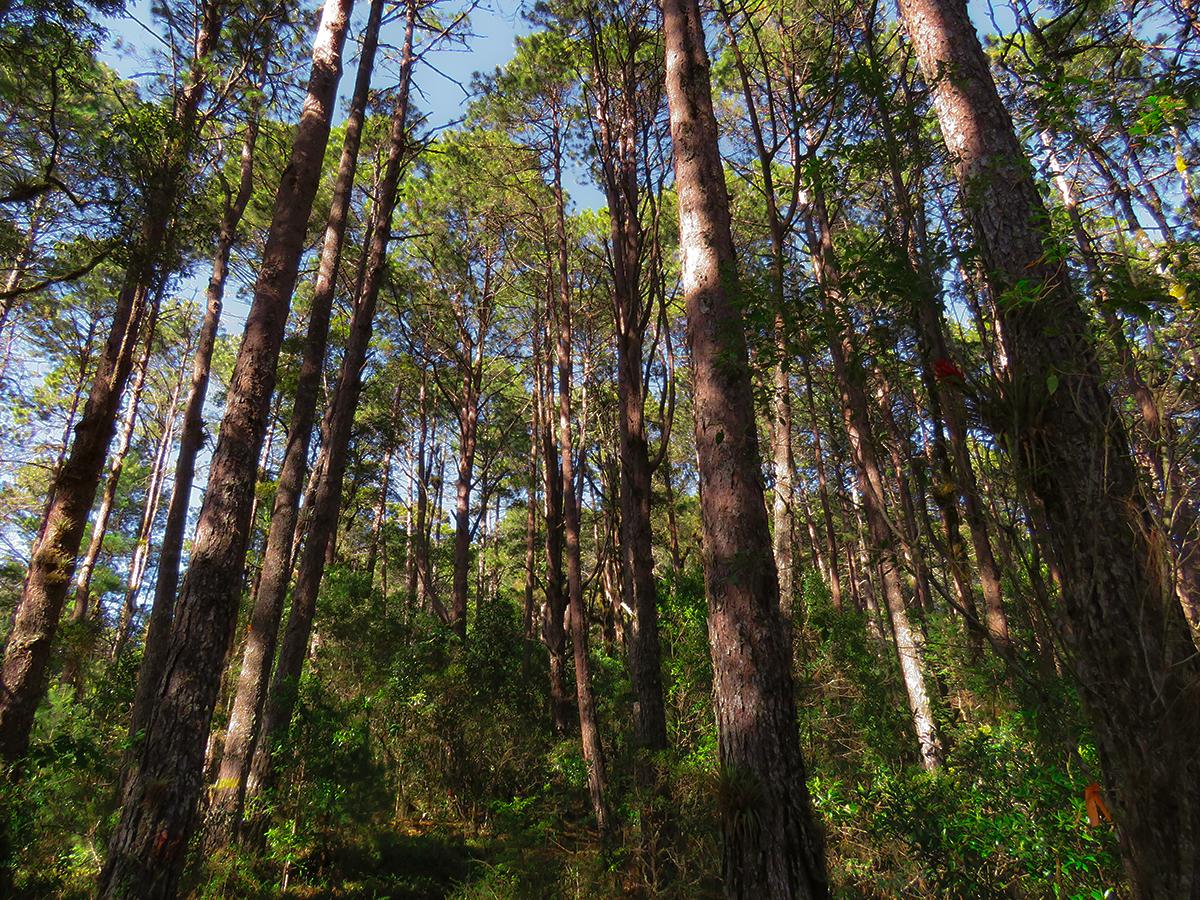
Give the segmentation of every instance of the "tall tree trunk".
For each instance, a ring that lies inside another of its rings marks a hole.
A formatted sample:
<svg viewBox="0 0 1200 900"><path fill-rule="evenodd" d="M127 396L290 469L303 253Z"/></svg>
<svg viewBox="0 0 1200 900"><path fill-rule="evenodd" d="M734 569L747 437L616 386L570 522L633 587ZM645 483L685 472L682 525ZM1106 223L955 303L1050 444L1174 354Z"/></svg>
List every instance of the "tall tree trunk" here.
<svg viewBox="0 0 1200 900"><path fill-rule="evenodd" d="M651 524L652 472L645 428L644 338L654 303L643 300L643 254L648 245L640 218L642 161L638 154L639 138L645 128L637 94L638 70L636 32L629 31L629 42L618 40L608 51L616 61L606 61L602 29L589 18L593 72L597 97L594 114L600 134L601 168L610 223L611 267L617 352L618 421L620 448L621 573L624 592L632 610L627 646L631 684L634 695L634 740L639 746L654 750L666 748L667 740L663 695Z"/></svg>
<svg viewBox="0 0 1200 900"><path fill-rule="evenodd" d="M185 404L172 486L158 557L156 582L131 714L130 735L136 738L148 721L158 683L161 677L173 615L197 458L205 438L203 413L207 395L212 358L219 327L230 257L237 235L237 230L250 199L254 184L254 157L260 126L261 109L257 108L251 112L241 150L238 188L224 206L206 294L206 311L197 341L188 396Z"/></svg>
<svg viewBox="0 0 1200 900"><path fill-rule="evenodd" d="M131 447L155 336L156 315L153 311L147 324L147 333L127 402L125 416L119 430L117 445L112 452L105 486L95 518L91 540L81 561L75 584L75 603L71 621L80 622L86 618L89 606L91 580L99 558L111 515L126 457Z"/></svg>
<svg viewBox="0 0 1200 900"><path fill-rule="evenodd" d="M567 238L565 220L565 202L560 169L561 152L559 123L556 110L552 144L553 166L553 186L556 202L556 238L558 247L559 287L557 363L558 379L559 447L569 622L573 651L582 751L588 772L589 791L599 833L605 837L610 827L607 797L608 787L604 753L597 722L588 651L588 625L583 595L580 541L580 515L574 475L572 440L572 401L571 318Z"/></svg>
<svg viewBox="0 0 1200 900"><path fill-rule="evenodd" d="M1002 343L1009 363L1001 388L1010 408L1010 451L1019 479L1042 504L1052 555L1062 574L1062 631L1095 733L1129 878L1136 898L1194 897L1200 890L1200 756L1195 752L1200 726L1200 664L1186 622L1161 566L1162 547L1139 487L1127 437L1100 375L1086 319L1065 269L1045 256L1047 214L1011 121L1002 104L962 0L901 0L900 7L922 71L933 87L934 103L1003 327Z"/></svg>
<svg viewBox="0 0 1200 900"><path fill-rule="evenodd" d="M246 781L258 732L291 572L292 548L324 367L336 283L348 220L363 126L383 10L383 0L372 0L363 35L362 49L325 231L285 450L276 485L268 535L250 619L216 787L212 792L205 829L205 845L214 848L228 844L241 820Z"/></svg>
<svg viewBox="0 0 1200 900"><path fill-rule="evenodd" d="M160 273L183 176L196 138L198 111L207 86L207 59L219 36L225 5L210 1L202 7L187 83L175 100L172 118L173 137L149 193L144 218L114 311L109 336L68 458L54 477L49 493L52 498L31 555L31 563L8 638L0 678L0 753L7 762L21 758L27 747L35 711L45 690L50 651L108 449L116 428L118 411L134 360L135 347L149 296L165 277Z"/></svg>
<svg viewBox="0 0 1200 900"><path fill-rule="evenodd" d="M312 514L300 560L288 619L284 630L246 786L247 796L256 794L272 783L274 746L290 726L300 676L309 645L319 588L329 554L336 553L336 533L354 415L362 385L362 370L369 347L378 297L386 273L387 253L402 166L408 149L407 122L413 59L413 39L417 9L415 0L408 0L399 87L391 117L388 158L377 191L377 204L363 280L355 308L328 419L328 428L323 447L325 462L311 506Z"/></svg>
<svg viewBox="0 0 1200 900"><path fill-rule="evenodd" d="M535 339L540 338L544 344L538 380L543 418L540 428L543 456L545 538L546 562L542 635L549 653L550 697L552 727L556 735L563 736L570 730L570 705L566 689L566 638L565 623L567 596L563 579L563 498L561 469L554 429L555 397L552 370L551 336L548 325L536 332ZM554 267L551 259L547 281L546 320L554 306Z"/></svg>
<svg viewBox="0 0 1200 900"><path fill-rule="evenodd" d="M422 371L419 393L420 427L417 451L417 505L412 552L414 556L414 564L409 574L408 593L411 601L423 608L427 607L427 599L431 594L431 587L429 563L429 538L427 525L428 513L428 488L433 457L427 452L429 415L427 397L427 375Z"/></svg>
<svg viewBox="0 0 1200 900"><path fill-rule="evenodd" d="M453 566L453 603L451 613L451 624L461 640L466 640L469 597L468 589L472 531L471 512L471 496L474 483L475 458L478 436L479 399L482 385L485 328L481 327L478 333L473 339L468 328L459 326L467 368L462 374L461 394L457 397L458 404L457 415L459 430L455 490ZM491 258L484 261L483 305L491 302ZM486 505L482 513L486 519Z"/></svg>
<svg viewBox="0 0 1200 900"><path fill-rule="evenodd" d="M136 766L127 783L120 818L110 840L99 892L105 897L167 897L175 895L202 788L205 745L220 684L221 667L232 640L242 586L257 465L276 377L275 371L329 133L341 68L342 51L353 0L327 0L314 44L309 87L289 162L279 187L255 293L234 370L188 573L177 605L161 682L155 689L157 700L147 723Z"/></svg>
<svg viewBox="0 0 1200 900"><path fill-rule="evenodd" d="M723 869L727 897L810 898L829 896L821 839L808 796L797 728L789 633L779 609L779 591L763 490L748 355L738 303L737 273L700 10L696 0L663 0L667 92L679 204L682 274L693 379L694 421L699 473L709 637L714 673L714 701L722 769Z"/></svg>
<svg viewBox="0 0 1200 900"><path fill-rule="evenodd" d="M780 586L781 608L785 615L790 617L795 596L794 566L795 522L793 475L795 464L793 452L791 379L784 362L778 360L772 368L773 385L772 406L772 448L774 481L773 514L774 523L773 546ZM776 353L781 357L787 353L785 328L782 315L777 315L775 322Z"/></svg>
<svg viewBox="0 0 1200 900"><path fill-rule="evenodd" d="M836 256L822 187L818 182L812 189L811 216L807 224L817 278L832 308L828 310L841 333L830 335L829 343L834 373L840 389L844 428L847 434L870 541L871 556L875 560L900 663L903 680L922 765L928 770L935 770L942 762L942 748L925 679L923 651L919 634L911 628L900 578L896 533L887 513L885 484L878 460L865 387L866 373L856 361L849 323L844 321L840 266Z"/></svg>

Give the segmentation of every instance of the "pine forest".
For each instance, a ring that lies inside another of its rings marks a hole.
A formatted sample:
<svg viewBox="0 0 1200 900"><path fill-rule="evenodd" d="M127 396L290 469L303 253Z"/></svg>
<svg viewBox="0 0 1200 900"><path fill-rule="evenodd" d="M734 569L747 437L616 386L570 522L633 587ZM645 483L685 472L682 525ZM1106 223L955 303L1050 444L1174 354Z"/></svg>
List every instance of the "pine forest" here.
<svg viewBox="0 0 1200 900"><path fill-rule="evenodd" d="M572 898L1200 900L1200 2L1167 0L0 0L0 898Z"/></svg>

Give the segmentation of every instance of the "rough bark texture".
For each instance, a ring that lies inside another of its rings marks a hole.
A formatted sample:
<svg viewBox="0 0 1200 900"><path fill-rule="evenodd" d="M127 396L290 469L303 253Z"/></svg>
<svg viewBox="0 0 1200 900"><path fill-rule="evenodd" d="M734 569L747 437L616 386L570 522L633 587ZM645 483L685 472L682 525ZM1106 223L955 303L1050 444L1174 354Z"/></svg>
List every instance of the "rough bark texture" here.
<svg viewBox="0 0 1200 900"><path fill-rule="evenodd" d="M663 4L667 89L679 203L682 274L693 379L695 432L699 468L708 629L714 672L714 698L722 771L723 869L726 896L740 898L828 897L821 836L811 810L797 730L789 634L779 610L779 593L762 483L748 356L737 298L737 275L699 5L693 0L666 0Z"/></svg>
<svg viewBox="0 0 1200 900"><path fill-rule="evenodd" d="M1086 710L1092 719L1129 878L1136 898L1191 898L1200 893L1200 756L1196 751L1200 725L1200 662L1161 562L1164 548L1156 544L1157 531L1139 489L1127 437L1100 375L1086 319L1066 272L1045 255L1047 214L1009 117L1000 100L962 0L900 0L901 12L923 73L933 87L934 103L995 300L1008 365L1000 385L1010 418L1010 452L1020 480L1041 503L1049 547L1063 579L1062 632Z"/></svg>
<svg viewBox="0 0 1200 900"><path fill-rule="evenodd" d="M383 10L383 0L373 0L365 28L354 90L345 126L345 135L335 181L309 317L306 340L296 387L284 456L277 481L268 535L251 615L217 782L213 791L205 831L205 843L213 848L227 844L240 822L249 768L258 732L291 571L293 537L308 463L309 450L323 374L336 282L347 225L364 120Z"/></svg>
<svg viewBox="0 0 1200 900"><path fill-rule="evenodd" d="M207 86L206 63L219 35L224 7L214 1L203 6L193 52L193 61L186 85L175 99L172 121L174 136L160 172L150 192L142 227L116 304L108 339L68 458L56 473L50 491L51 500L31 555L31 564L8 638L0 678L0 752L7 761L20 758L26 750L36 708L45 690L50 650L108 448L114 434L120 402L132 367L137 337L150 293L162 279L161 269L181 181L193 148L199 107Z"/></svg>
<svg viewBox="0 0 1200 900"><path fill-rule="evenodd" d="M353 314L323 443L324 466L317 481L305 545L301 554L289 615L284 632L247 784L247 794L256 794L272 783L274 745L290 726L298 683L309 646L319 589L328 554L334 552L341 497L355 410L362 386L361 372L369 346L378 296L386 274L387 252L402 165L407 148L407 116L413 57L413 38L416 9L413 2L408 3L399 90L392 110L388 158L377 191L376 216L360 291Z"/></svg>
<svg viewBox="0 0 1200 900"><path fill-rule="evenodd" d="M197 458L205 437L203 411L207 396L212 356L219 327L231 253L237 236L237 230L249 201L254 183L254 155L259 131L260 111L255 110L248 123L242 146L238 187L224 207L206 293L206 309L195 349L191 381L184 410L171 495L168 505L158 557L155 590L145 636L142 662L139 668L130 726L130 736L135 737L145 728L162 671L178 587L180 566Z"/></svg>
<svg viewBox="0 0 1200 900"><path fill-rule="evenodd" d="M278 190L258 281L230 386L219 439L213 457L190 566L180 596L160 682L138 754L136 769L128 780L119 821L111 837L99 892L106 897L167 897L175 895L203 784L204 753L224 659L231 644L241 590L259 453L265 433L275 371L307 227L330 128L352 0L327 0L315 41L309 87L289 161Z"/></svg>

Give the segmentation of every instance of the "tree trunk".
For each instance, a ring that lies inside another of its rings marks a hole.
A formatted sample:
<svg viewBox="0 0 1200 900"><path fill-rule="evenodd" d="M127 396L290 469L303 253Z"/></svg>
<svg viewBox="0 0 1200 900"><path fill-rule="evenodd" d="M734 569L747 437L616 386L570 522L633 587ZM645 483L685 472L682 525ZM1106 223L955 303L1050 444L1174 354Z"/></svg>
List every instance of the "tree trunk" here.
<svg viewBox="0 0 1200 900"><path fill-rule="evenodd" d="M871 554L877 566L883 595L891 624L922 765L930 772L942 764L942 748L925 680L923 650L919 636L911 627L901 584L895 534L886 509L886 489L876 454L875 442L864 385L866 374L856 362L848 324L842 323L841 308L844 303L839 263L835 254L822 185L815 184L812 191L811 217L808 223L817 279L832 307L829 311L841 334L831 334L829 343L834 373L840 389L844 425L849 442L870 541Z"/></svg>
<svg viewBox="0 0 1200 900"><path fill-rule="evenodd" d="M1050 548L1063 577L1063 641L1069 649L1085 708L1092 719L1128 874L1136 898L1194 897L1200 890L1200 761L1195 749L1200 727L1200 664L1184 618L1160 564L1163 554L1138 482L1123 425L1101 379L1086 319L1065 270L1045 256L1047 214L1009 117L1000 100L962 0L900 0L901 11L923 73L933 86L934 103L997 307L1008 366L1001 389L1011 409L1009 445L1017 475L1043 506Z"/></svg>
<svg viewBox="0 0 1200 900"><path fill-rule="evenodd" d="M537 331L535 337L543 340L544 350L540 357L542 364L538 378L543 418L540 429L543 455L545 542L546 551L545 604L543 615L542 635L549 652L550 695L552 727L556 736L564 736L570 729L570 705L566 689L566 643L565 622L567 598L563 582L563 533L562 528L563 498L560 462L554 431L554 393L551 360L551 338L548 326ZM554 269L551 262L547 283L547 320L553 305Z"/></svg>
<svg viewBox="0 0 1200 900"><path fill-rule="evenodd" d="M204 835L206 847L215 848L227 845L240 823L250 762L257 737L291 571L292 547L324 368L336 281L343 247L384 1L372 0L365 29L355 85L345 127L345 136L334 184L290 422L284 456L277 479L270 524L251 615L216 787L212 793Z"/></svg>
<svg viewBox="0 0 1200 900"><path fill-rule="evenodd" d="M153 346L158 302L157 297L147 325L147 333L127 402L124 421L120 425L117 445L111 454L107 478L100 505L95 517L92 535L88 548L81 560L75 586L75 602L71 621L80 622L86 618L89 608L91 579L100 555L124 465L136 429L138 413Z"/></svg>
<svg viewBox="0 0 1200 900"><path fill-rule="evenodd" d="M136 342L149 295L164 278L159 271L175 213L178 192L196 135L198 110L207 86L206 61L219 35L224 5L212 1L202 8L187 84L174 101L173 118L177 138L169 148L148 197L145 216L114 311L110 332L84 412L77 427L70 455L53 480L46 517L31 554L31 564L14 617L0 674L0 753L6 761L15 761L25 754L36 709L45 690L49 656L87 520L96 493L107 450L115 431L120 403L132 367Z"/></svg>
<svg viewBox="0 0 1200 900"><path fill-rule="evenodd" d="M184 379L187 357L185 353L172 391L155 455L137 541L130 565L130 575L122 608L119 629L113 651L113 659L119 657L126 647L131 636L135 614L145 572L150 554L150 547L162 495L162 488L165 481L168 456L173 445L179 398Z"/></svg>
<svg viewBox="0 0 1200 900"><path fill-rule="evenodd" d="M723 869L727 897L808 898L828 896L821 837L811 810L797 728L789 633L779 609L779 591L763 489L747 348L737 299L737 274L700 11L696 0L663 0L667 92L679 204L682 276L693 379L694 422L699 472L709 637L714 673L714 701L722 769Z"/></svg>
<svg viewBox="0 0 1200 900"><path fill-rule="evenodd" d="M558 382L559 446L569 622L574 658L577 703L579 715L582 752L588 771L589 790L598 831L602 837L606 836L610 826L607 799L608 785L604 754L597 723L588 652L588 623L584 604L580 550L580 518L574 478L571 412L572 403L571 320L567 239L565 223L565 202L561 182L559 132L556 118L553 142L553 185L556 201L556 232L559 268L559 303L557 318L559 329L557 349Z"/></svg>
<svg viewBox="0 0 1200 900"><path fill-rule="evenodd" d="M627 643L630 676L634 697L634 740L637 745L652 750L665 749L667 741L662 682L651 523L652 473L645 428L644 339L653 303L643 300L643 253L649 242L644 240L640 217L642 164L638 151L645 125L637 90L638 79L636 33L629 32L628 42L617 38L611 47L601 48L605 33L589 19L593 73L597 95L594 113L599 132L598 146L610 224L611 267L617 352L618 415L620 467L621 581L632 611ZM611 62L604 58L606 51L616 58Z"/></svg>
<svg viewBox="0 0 1200 900"><path fill-rule="evenodd" d="M534 614L536 579L536 552L540 427L540 391L534 374L534 387L531 393L530 428L530 446L528 454L525 569L523 600L523 633L526 644L524 660L528 669L531 645L535 639ZM539 343L536 333L533 338L533 354L539 354ZM539 365L535 360L534 367L535 373Z"/></svg>
<svg viewBox="0 0 1200 900"><path fill-rule="evenodd" d="M482 328L477 340L478 346L471 346L468 329L462 328L462 332L465 342L463 351L469 363L468 368L463 374L462 393L458 398L459 406L457 413L459 427L458 454L455 489L453 585L453 603L451 613L451 624L461 640L466 640L469 597L469 572L471 549L471 495L474 482L474 467L478 432L479 398L484 350ZM485 264L484 304L490 291L490 261Z"/></svg>
<svg viewBox="0 0 1200 900"><path fill-rule="evenodd" d="M427 607L427 600L432 593L429 564L429 539L427 526L428 512L428 487L432 462L431 456L427 453L428 429L427 380L423 371L419 392L420 427L417 451L417 504L413 544L414 564L409 574L408 592L411 601L423 608Z"/></svg>
<svg viewBox="0 0 1200 900"><path fill-rule="evenodd" d="M154 690L157 700L148 720L135 771L130 776L102 875L100 893L105 897L166 897L175 895L203 784L204 751L219 687L221 667L232 640L242 586L257 465L276 377L275 370L330 128L352 0L327 0L314 44L310 83L289 161L279 186L255 295L236 362L188 573L177 605L161 682Z"/></svg>
<svg viewBox="0 0 1200 900"><path fill-rule="evenodd" d="M409 0L407 10L399 88L392 112L387 162L377 190L376 214L361 289L354 311L328 420L328 430L323 449L325 462L311 506L313 510L301 556L289 615L284 631L246 787L247 795L255 795L273 782L273 747L290 726L300 676L309 644L320 583L330 553L334 552L342 490L355 411L362 386L361 371L368 351L378 297L386 271L387 252L402 165L407 148L407 120L413 58L413 39L416 11L415 2Z"/></svg>
<svg viewBox="0 0 1200 900"><path fill-rule="evenodd" d="M172 486L158 557L155 590L145 636L131 716L130 736L136 738L148 721L158 683L161 677L177 594L180 566L198 454L205 439L203 413L207 395L212 358L219 326L232 249L254 185L254 157L260 126L260 109L251 114L241 150L239 181L236 193L224 207L206 293L206 311L197 341L188 396L185 404Z"/></svg>

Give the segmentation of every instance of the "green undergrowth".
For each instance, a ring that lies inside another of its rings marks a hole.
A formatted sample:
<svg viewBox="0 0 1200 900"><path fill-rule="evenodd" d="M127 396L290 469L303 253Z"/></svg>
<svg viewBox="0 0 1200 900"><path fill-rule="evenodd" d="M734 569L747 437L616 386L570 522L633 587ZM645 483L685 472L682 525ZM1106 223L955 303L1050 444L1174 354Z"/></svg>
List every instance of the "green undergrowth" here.
<svg viewBox="0 0 1200 900"><path fill-rule="evenodd" d="M261 843L191 858L184 884L195 897L580 898L584 897L720 897L719 797L723 789L713 720L702 580L696 571L662 581L660 607L670 751L649 757L636 753L630 738L631 693L619 645L593 632L592 671L611 784L613 831L603 843L594 833L584 764L576 735L553 735L546 700L548 661L543 646L524 640L516 588L476 610L465 648L436 621L394 603L386 607L346 570L327 580L318 623L321 649L303 678L295 722L278 749L280 785L250 809L267 823ZM954 619L932 610L919 620L947 759L935 774L919 768L895 656L872 638L861 612L834 610L821 580L810 573L794 608L797 702L811 798L825 834L829 872L838 898L1101 898L1122 885L1112 828L1088 826L1082 790L1097 777L1094 753L1071 691L1019 658L1011 671L991 657L973 658ZM112 787L126 740L122 720L135 675L131 665L105 672L82 694L58 685L40 712L28 777L3 789L5 820L14 841L16 888L21 896L90 896L116 810Z"/></svg>

